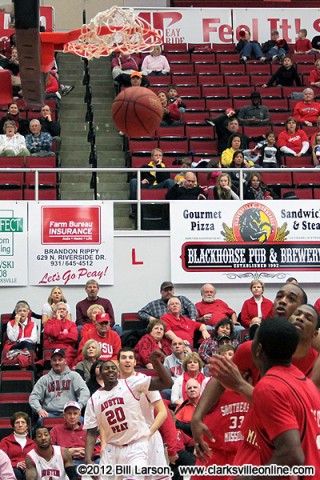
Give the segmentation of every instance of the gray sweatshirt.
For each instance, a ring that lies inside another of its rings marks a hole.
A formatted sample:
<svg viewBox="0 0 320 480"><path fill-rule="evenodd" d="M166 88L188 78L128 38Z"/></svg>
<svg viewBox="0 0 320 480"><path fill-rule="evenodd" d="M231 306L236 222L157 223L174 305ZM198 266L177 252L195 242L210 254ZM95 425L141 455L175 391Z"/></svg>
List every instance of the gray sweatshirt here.
<svg viewBox="0 0 320 480"><path fill-rule="evenodd" d="M29 403L32 409L37 413L42 409L44 409L49 413L63 415L63 408L66 402L73 401L77 401L81 407L85 406L90 396L90 393L85 382L78 373L70 370L67 366L62 374L57 374L51 369L48 373L40 378L34 386L29 398Z"/></svg>

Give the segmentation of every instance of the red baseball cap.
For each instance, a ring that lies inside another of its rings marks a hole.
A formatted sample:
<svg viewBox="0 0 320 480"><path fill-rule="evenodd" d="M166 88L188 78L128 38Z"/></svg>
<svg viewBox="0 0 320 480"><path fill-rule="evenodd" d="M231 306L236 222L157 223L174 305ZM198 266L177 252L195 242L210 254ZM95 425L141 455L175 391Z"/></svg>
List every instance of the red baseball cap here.
<svg viewBox="0 0 320 480"><path fill-rule="evenodd" d="M108 313L98 313L96 316L96 320L98 323L109 322L110 322L110 317Z"/></svg>

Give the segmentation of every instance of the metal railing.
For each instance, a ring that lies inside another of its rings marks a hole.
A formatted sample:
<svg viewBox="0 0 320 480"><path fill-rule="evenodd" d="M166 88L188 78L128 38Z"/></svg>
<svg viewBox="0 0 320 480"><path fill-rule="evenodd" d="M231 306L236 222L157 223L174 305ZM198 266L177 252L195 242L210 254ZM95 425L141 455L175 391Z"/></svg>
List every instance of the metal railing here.
<svg viewBox="0 0 320 480"><path fill-rule="evenodd" d="M137 230L141 230L141 204L169 204L170 200L163 199L159 200L150 199L144 200L141 199L141 172L159 172L158 168L139 168L117 167L115 168L96 168L95 171L97 174L102 173L110 173L137 174L137 200L124 199L122 200L117 199L109 200L116 204L120 204L137 205ZM201 173L220 172L222 173L239 172L239 194L240 200L243 200L243 173L259 173L261 174L269 172L274 173L297 172L320 172L317 168L312 167L308 168L304 167L298 167L296 168L245 168L241 169L219 168L189 168L185 171L191 171L195 173ZM76 172L74 168L0 168L0 173L19 173L26 172L35 174L35 201L39 201L39 175L42 173L54 172L60 174L72 174L74 179L78 173L87 173L89 178L88 183L90 187L90 179L92 175L92 168L76 168ZM180 173L181 169L176 167L174 168L166 168L165 172ZM109 201L101 197L98 201ZM274 186L280 186L280 184L274 184ZM312 183L309 187L313 187ZM92 200L95 201L94 197Z"/></svg>

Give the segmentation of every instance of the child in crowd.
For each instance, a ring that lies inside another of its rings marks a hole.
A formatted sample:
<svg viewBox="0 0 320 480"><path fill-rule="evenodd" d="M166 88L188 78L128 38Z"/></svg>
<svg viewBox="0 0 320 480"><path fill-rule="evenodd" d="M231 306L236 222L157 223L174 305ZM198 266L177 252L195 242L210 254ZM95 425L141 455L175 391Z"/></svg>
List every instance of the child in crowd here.
<svg viewBox="0 0 320 480"><path fill-rule="evenodd" d="M293 86L295 81L296 86L301 86L301 81L297 71L290 57L288 56L284 56L282 62L282 66L272 75L270 79L267 83L262 85L263 88L270 87L274 84L281 86Z"/></svg>
<svg viewBox="0 0 320 480"><path fill-rule="evenodd" d="M314 141L312 147L312 158L314 166L318 167L320 164L320 133L317 133L315 136Z"/></svg>
<svg viewBox="0 0 320 480"><path fill-rule="evenodd" d="M310 40L306 38L307 36L307 30L305 29L300 29L298 33L298 40L296 41L294 53L297 54L302 54L309 53L312 49L312 45Z"/></svg>
<svg viewBox="0 0 320 480"><path fill-rule="evenodd" d="M178 94L177 87L174 85L170 85L167 92L168 93L169 103L176 103L178 106L181 113L184 113L186 109L186 105Z"/></svg>
<svg viewBox="0 0 320 480"><path fill-rule="evenodd" d="M187 170L191 167L192 161L191 159L187 157L184 157L180 159L176 159L173 163L173 165L180 165L182 169L186 169ZM174 179L175 183L179 183L183 182L184 178L184 173L186 173L182 171L176 175Z"/></svg>
<svg viewBox="0 0 320 480"><path fill-rule="evenodd" d="M275 134L271 131L266 134L266 140L258 143L255 147L253 151L255 152L259 151L259 157L255 165L259 165L264 168L281 168L281 154L280 150L276 145L276 141Z"/></svg>
<svg viewBox="0 0 320 480"><path fill-rule="evenodd" d="M239 196L235 193L230 176L226 173L222 173L218 176L216 185L213 189L213 195L215 200L239 200Z"/></svg>

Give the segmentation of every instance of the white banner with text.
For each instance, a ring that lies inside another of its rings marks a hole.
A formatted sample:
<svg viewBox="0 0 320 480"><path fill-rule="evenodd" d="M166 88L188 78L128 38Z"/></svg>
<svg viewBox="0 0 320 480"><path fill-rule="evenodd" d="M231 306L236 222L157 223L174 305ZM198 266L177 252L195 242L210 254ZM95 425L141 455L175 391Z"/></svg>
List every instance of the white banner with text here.
<svg viewBox="0 0 320 480"><path fill-rule="evenodd" d="M94 279L102 285L113 285L113 202L55 202L45 203L29 202L29 285L84 285L87 280Z"/></svg>
<svg viewBox="0 0 320 480"><path fill-rule="evenodd" d="M170 204L171 236L171 281L178 283L228 283L232 282L249 283L253 278L274 283L284 283L289 276L298 276L299 281L313 283L320 271L320 210L318 201L278 201L253 201L244 203L240 201L225 201L203 202L195 201L183 202L175 201Z"/></svg>

